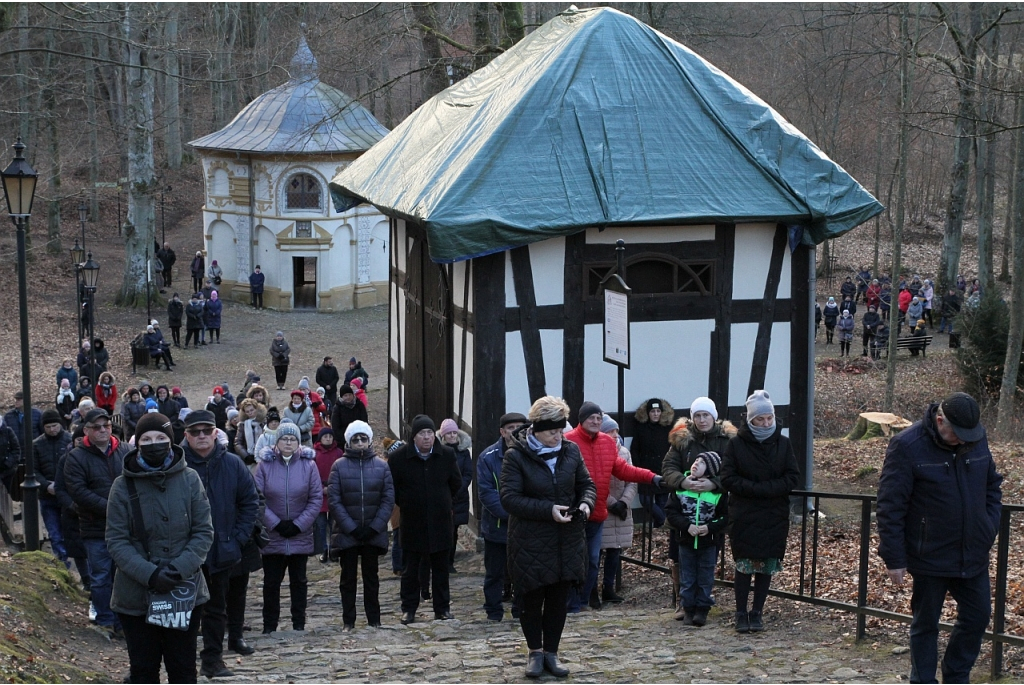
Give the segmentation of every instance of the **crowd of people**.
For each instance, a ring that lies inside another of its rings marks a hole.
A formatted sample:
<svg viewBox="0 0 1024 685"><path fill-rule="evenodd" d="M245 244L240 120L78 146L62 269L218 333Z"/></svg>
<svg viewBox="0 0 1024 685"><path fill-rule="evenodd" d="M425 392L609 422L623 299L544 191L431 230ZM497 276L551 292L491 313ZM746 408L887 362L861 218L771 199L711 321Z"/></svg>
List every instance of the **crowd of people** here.
<svg viewBox="0 0 1024 685"><path fill-rule="evenodd" d="M909 346L910 354L916 357L926 346L924 339L935 326L935 309L939 316L938 333L949 332L951 348L958 345L958 335L953 331L955 321L963 307L976 308L980 303L982 291L979 279L973 279L969 282L961 275L957 276L956 284L944 294L936 293L932 280L916 275L901 274L896 283L886 272L873 277L869 266L865 266L853 277L847 275L840 287L838 304L835 296L829 296L824 306L815 300L815 341L822 323L825 327L826 346L832 345L838 335L841 356L850 356L857 328L855 318L859 303L863 308L861 323L862 355L877 359L887 348L891 334L888 323L894 302L897 309L897 337L902 335L903 326L907 326L910 338L923 340Z"/></svg>

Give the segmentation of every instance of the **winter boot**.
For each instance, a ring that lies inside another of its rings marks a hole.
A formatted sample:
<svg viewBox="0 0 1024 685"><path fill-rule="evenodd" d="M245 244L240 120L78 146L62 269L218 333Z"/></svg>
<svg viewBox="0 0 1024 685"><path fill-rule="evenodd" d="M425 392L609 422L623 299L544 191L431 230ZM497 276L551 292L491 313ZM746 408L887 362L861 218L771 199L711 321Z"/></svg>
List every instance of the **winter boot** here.
<svg viewBox="0 0 1024 685"><path fill-rule="evenodd" d="M709 607L697 607L693 615L692 624L697 627L703 627L707 622L707 618L709 610Z"/></svg>
<svg viewBox="0 0 1024 685"><path fill-rule="evenodd" d="M762 612L760 611L752 611L748 613L749 632L754 633L763 631Z"/></svg>
<svg viewBox="0 0 1024 685"><path fill-rule="evenodd" d="M747 611L735 611L735 630L739 633L750 633L750 625Z"/></svg>
<svg viewBox="0 0 1024 685"><path fill-rule="evenodd" d="M684 616L682 620L683 625L692 626L690 625L695 625L695 607L686 607L682 610L684 611Z"/></svg>

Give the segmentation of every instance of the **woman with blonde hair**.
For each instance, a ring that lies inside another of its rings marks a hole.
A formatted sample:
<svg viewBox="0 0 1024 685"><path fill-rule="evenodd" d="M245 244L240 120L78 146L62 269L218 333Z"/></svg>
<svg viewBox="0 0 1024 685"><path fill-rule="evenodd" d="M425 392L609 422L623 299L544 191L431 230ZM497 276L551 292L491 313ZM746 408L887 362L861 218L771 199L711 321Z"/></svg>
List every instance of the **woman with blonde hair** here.
<svg viewBox="0 0 1024 685"><path fill-rule="evenodd" d="M584 524L595 506L596 490L577 446L562 436L570 410L562 398L546 396L535 401L529 412L530 423L518 429L512 436L513 445L506 454L501 476L500 500L509 515L508 549L509 565L522 627L530 652L525 676L538 679L545 670L557 677L568 677L569 671L558 663L557 652L565 620L570 587L583 585L586 579L588 559Z"/></svg>

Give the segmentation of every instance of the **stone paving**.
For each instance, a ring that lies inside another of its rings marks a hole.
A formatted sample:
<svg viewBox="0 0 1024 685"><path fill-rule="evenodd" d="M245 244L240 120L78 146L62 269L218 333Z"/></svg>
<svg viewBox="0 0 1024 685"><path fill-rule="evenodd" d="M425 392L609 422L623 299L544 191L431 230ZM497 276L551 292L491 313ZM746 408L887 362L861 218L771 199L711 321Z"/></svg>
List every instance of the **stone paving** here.
<svg viewBox="0 0 1024 685"><path fill-rule="evenodd" d="M343 634L337 564L321 564L313 557L309 563L310 593L306 632L283 631L261 636L262 574L252 576L247 620L253 630L245 634L258 651L247 658L225 652L226 661L237 677L217 682L514 682L523 682L526 650L519 624L508 615L501 623L488 622L482 607L482 554L460 553L456 563L460 572L451 578L453 621L433 621L430 601L421 604L417 622L405 627L399 621L399 579L390 571L390 556L381 558L382 629L369 628L360 613L355 631ZM790 603L770 597L766 613L766 631L758 635L739 635L732 630L730 610L713 609L708 625L702 628L685 627L673 620L667 596L663 606L606 603L600 611L586 611L568 618L560 649L560 659L571 669L574 682L716 683L803 682L897 682L910 670L905 646L857 641L829 622L829 612L801 612L800 621L785 615ZM287 580L282 597L282 626L287 626ZM724 605L726 592L718 591ZM357 605L361 612L361 590Z"/></svg>

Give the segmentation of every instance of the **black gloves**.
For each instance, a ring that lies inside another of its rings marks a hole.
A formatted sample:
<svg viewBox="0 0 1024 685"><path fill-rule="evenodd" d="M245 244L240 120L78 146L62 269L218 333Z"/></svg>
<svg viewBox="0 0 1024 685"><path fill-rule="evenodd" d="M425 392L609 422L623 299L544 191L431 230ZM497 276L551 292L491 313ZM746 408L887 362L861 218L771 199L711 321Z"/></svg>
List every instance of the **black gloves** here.
<svg viewBox="0 0 1024 685"><path fill-rule="evenodd" d="M283 520L273 529L285 538L289 538L297 536L302 532L299 527L289 520Z"/></svg>
<svg viewBox="0 0 1024 685"><path fill-rule="evenodd" d="M352 536L359 542L364 542L369 540L375 535L375 531L369 526L363 525L364 526L359 526L352 532Z"/></svg>
<svg viewBox="0 0 1024 685"><path fill-rule="evenodd" d="M148 587L158 593L168 593L176 587L182 581L182 576L172 566L159 565L149 579Z"/></svg>
<svg viewBox="0 0 1024 685"><path fill-rule="evenodd" d="M608 511L622 520L626 520L629 510L625 502L621 501L618 501L613 504L608 506Z"/></svg>

